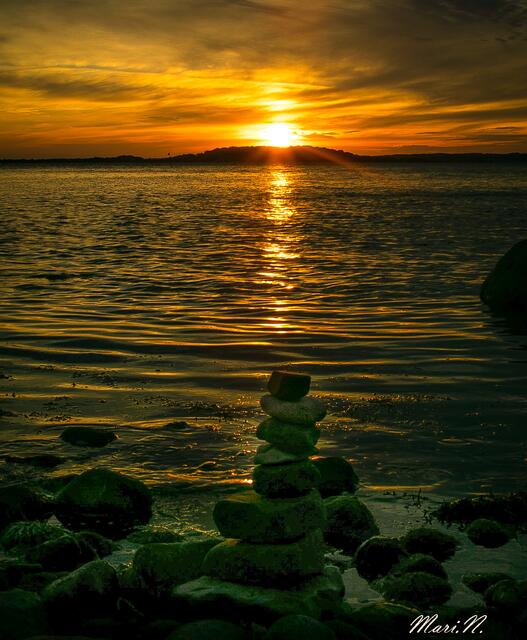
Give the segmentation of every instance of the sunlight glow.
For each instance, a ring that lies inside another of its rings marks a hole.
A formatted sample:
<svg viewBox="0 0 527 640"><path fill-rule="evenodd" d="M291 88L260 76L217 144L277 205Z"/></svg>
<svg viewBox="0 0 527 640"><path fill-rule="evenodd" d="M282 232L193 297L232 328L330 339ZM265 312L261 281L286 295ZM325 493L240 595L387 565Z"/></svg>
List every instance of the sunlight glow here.
<svg viewBox="0 0 527 640"><path fill-rule="evenodd" d="M280 147L285 147L300 143L300 137L298 133L292 129L290 125L283 123L274 123L266 126L260 131L260 138L262 142L268 145Z"/></svg>

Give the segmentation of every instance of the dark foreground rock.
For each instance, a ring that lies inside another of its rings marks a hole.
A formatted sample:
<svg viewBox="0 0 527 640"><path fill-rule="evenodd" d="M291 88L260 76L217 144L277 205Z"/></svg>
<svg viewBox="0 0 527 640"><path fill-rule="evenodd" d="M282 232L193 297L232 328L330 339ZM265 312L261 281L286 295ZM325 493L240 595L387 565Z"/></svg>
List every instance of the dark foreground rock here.
<svg viewBox="0 0 527 640"><path fill-rule="evenodd" d="M527 312L527 240L521 240L502 256L494 268L487 277L482 286L480 295L483 302L498 311Z"/></svg>
<svg viewBox="0 0 527 640"><path fill-rule="evenodd" d="M374 536L360 545L355 554L355 565L359 575L369 581L386 575L406 554L401 544L397 539L381 536Z"/></svg>
<svg viewBox="0 0 527 640"><path fill-rule="evenodd" d="M167 640L247 640L247 635L245 630L239 626L229 622L219 619L206 619L185 624L179 627L168 636Z"/></svg>
<svg viewBox="0 0 527 640"><path fill-rule="evenodd" d="M335 496L344 493L354 493L358 486L359 480L353 469L352 465L343 457L319 457L313 460L313 464L315 465L321 476L318 486L319 491L323 497Z"/></svg>
<svg viewBox="0 0 527 640"><path fill-rule="evenodd" d="M447 578L447 574L440 562L430 555L422 554L413 554L403 559L393 567L390 572L394 575L402 575L407 573L424 572L445 579Z"/></svg>
<svg viewBox="0 0 527 640"><path fill-rule="evenodd" d="M43 493L33 487L21 484L14 484L0 488L0 530L12 523L25 520L43 520L47 519L52 515L54 506L52 501Z"/></svg>
<svg viewBox="0 0 527 640"><path fill-rule="evenodd" d="M378 527L370 510L354 496L336 496L324 500L326 508L326 527L324 531L324 538L328 543L349 553L353 553L361 543L379 533Z"/></svg>
<svg viewBox="0 0 527 640"><path fill-rule="evenodd" d="M464 584L476 593L484 594L487 589L494 584L503 580L513 580L510 576L504 573L496 572L491 572L487 573L468 573L463 576L462 580Z"/></svg>
<svg viewBox="0 0 527 640"><path fill-rule="evenodd" d="M286 590L256 586L242 585L205 576L177 587L172 592L173 607L186 612L190 618L199 618L206 610L208 615L233 620L243 619L266 624L286 615L305 614L318 619L324 614L334 613L340 605L344 592L344 587L341 575L336 567L327 566L322 575L307 580Z"/></svg>
<svg viewBox="0 0 527 640"><path fill-rule="evenodd" d="M422 553L433 556L437 561L442 562L454 555L458 546L456 539L452 536L440 530L426 527L419 527L409 531L400 539L405 550L410 554Z"/></svg>
<svg viewBox="0 0 527 640"><path fill-rule="evenodd" d="M309 616L296 614L298 615L293 615L285 616L273 623L265 635L263 640L335 640L335 634L330 628L321 622Z"/></svg>
<svg viewBox="0 0 527 640"><path fill-rule="evenodd" d="M33 636L48 633L48 627L45 610L40 597L34 593L18 589L13 589L6 591L0 592L0 637L3 640L16 640Z"/></svg>
<svg viewBox="0 0 527 640"><path fill-rule="evenodd" d="M64 441L75 446L101 448L118 439L116 434L111 430L92 427L78 426L69 426L61 433L60 438Z"/></svg>
<svg viewBox="0 0 527 640"><path fill-rule="evenodd" d="M468 525L465 532L468 537L474 544L490 548L497 548L507 543L512 538L513 533L503 525L495 521L484 518L479 518Z"/></svg>
<svg viewBox="0 0 527 640"><path fill-rule="evenodd" d="M382 584L382 593L386 599L412 606L421 609L427 609L431 607L445 603L450 597L452 593L452 589L449 583L443 578L423 572L414 572L396 576L389 576L385 578Z"/></svg>
<svg viewBox="0 0 527 640"><path fill-rule="evenodd" d="M13 523L4 529L0 536L0 546L11 554L19 555L24 553L29 549L35 546L57 538L69 532L62 527L51 524L41 521L22 521Z"/></svg>
<svg viewBox="0 0 527 640"><path fill-rule="evenodd" d="M81 474L68 483L56 496L56 515L65 526L74 530L92 530L112 538L121 538L138 525L148 522L151 516L152 499L149 491L144 484L139 481L106 469L92 469Z"/></svg>
<svg viewBox="0 0 527 640"><path fill-rule="evenodd" d="M73 570L89 561L104 557L112 552L113 544L105 538L93 532L80 532L75 534L69 533L49 540L29 549L26 553L26 558L30 561L40 564L45 571L66 571Z"/></svg>
<svg viewBox="0 0 527 640"><path fill-rule="evenodd" d="M419 610L414 608L399 604L387 602L380 602L367 605L353 611L345 620L351 624L372 640L408 640L410 624L419 614Z"/></svg>

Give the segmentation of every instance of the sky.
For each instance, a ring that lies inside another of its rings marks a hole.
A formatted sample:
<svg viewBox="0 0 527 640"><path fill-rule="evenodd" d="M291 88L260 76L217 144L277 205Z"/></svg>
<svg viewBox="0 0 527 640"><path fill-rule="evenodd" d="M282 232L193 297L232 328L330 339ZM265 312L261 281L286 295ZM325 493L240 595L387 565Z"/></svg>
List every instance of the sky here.
<svg viewBox="0 0 527 640"><path fill-rule="evenodd" d="M0 0L0 157L73 157L128 154L162 157L224 146L263 144L274 141L267 133L278 125L288 132L287 142L336 148L362 154L429 152L527 152L527 0Z"/></svg>

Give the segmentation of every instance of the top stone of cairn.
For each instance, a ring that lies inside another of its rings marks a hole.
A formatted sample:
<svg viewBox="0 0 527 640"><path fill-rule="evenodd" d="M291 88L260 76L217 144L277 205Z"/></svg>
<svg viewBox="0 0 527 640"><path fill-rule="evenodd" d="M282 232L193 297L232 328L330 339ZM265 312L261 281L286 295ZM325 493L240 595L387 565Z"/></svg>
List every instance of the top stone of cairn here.
<svg viewBox="0 0 527 640"><path fill-rule="evenodd" d="M309 391L311 379L309 375L279 371L273 371L269 380L267 387L271 395L282 400L291 401L296 401L307 395Z"/></svg>

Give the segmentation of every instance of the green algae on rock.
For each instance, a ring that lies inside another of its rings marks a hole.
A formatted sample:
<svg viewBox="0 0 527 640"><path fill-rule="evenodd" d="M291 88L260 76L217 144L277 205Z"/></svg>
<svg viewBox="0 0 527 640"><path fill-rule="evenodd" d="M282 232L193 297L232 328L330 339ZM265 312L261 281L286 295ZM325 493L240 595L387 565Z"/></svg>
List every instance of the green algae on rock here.
<svg viewBox="0 0 527 640"><path fill-rule="evenodd" d="M249 492L230 497L217 502L214 508L213 515L217 528L225 538L237 538L250 542L272 543L298 539L313 530L322 528L325 523L325 509L320 495L317 491L313 490L302 497L268 499L253 492Z"/></svg>
<svg viewBox="0 0 527 640"><path fill-rule="evenodd" d="M280 465L286 463L303 461L308 459L312 455L318 452L318 451L314 446L310 452L305 452L301 454L297 454L285 452L270 444L267 444L258 446L254 460L255 464L260 465Z"/></svg>
<svg viewBox="0 0 527 640"><path fill-rule="evenodd" d="M496 548L505 544L513 537L513 533L503 525L493 520L484 518L480 518L470 523L465 530L466 535L474 544L490 548Z"/></svg>
<svg viewBox="0 0 527 640"><path fill-rule="evenodd" d="M410 554L421 553L431 555L437 560L441 562L446 560L454 555L458 546L456 539L451 535L437 529L425 527L419 527L408 531L401 539L404 548Z"/></svg>
<svg viewBox="0 0 527 640"><path fill-rule="evenodd" d="M497 572L490 572L486 573L468 573L463 575L462 582L475 593L484 594L487 589L494 584L503 580L513 580L513 578L505 573Z"/></svg>
<svg viewBox="0 0 527 640"><path fill-rule="evenodd" d="M358 486L359 480L353 469L352 465L348 461L341 457L335 456L329 457L317 457L313 461L321 476L318 486L319 491L323 497L327 497L339 495L343 493L354 493Z"/></svg>
<svg viewBox="0 0 527 640"><path fill-rule="evenodd" d="M318 442L320 435L320 430L314 424L308 425L302 425L291 423L286 423L273 418L268 418L260 423L257 429L256 435L258 439L264 440L282 451L297 454L303 454L312 455L314 445Z"/></svg>
<svg viewBox="0 0 527 640"><path fill-rule="evenodd" d="M38 521L23 521L12 523L5 528L0 535L0 546L11 553L20 554L37 545L62 536L69 531L63 527L55 525L44 521L36 520Z"/></svg>
<svg viewBox="0 0 527 640"><path fill-rule="evenodd" d="M0 637L4 640L18 640L32 636L45 635L48 631L48 627L45 609L39 596L34 593L20 589L13 589L0 592Z"/></svg>
<svg viewBox="0 0 527 640"><path fill-rule="evenodd" d="M25 520L33 521L40 520L46 520L52 515L54 507L54 503L46 494L31 486L23 484L12 484L0 488L0 530L10 524Z"/></svg>
<svg viewBox="0 0 527 640"><path fill-rule="evenodd" d="M424 609L437 605L444 604L450 597L452 593L452 589L448 581L444 579L426 572L413 572L404 574L400 576L389 576L385 578L382 584L382 593L387 600L394 601Z"/></svg>
<svg viewBox="0 0 527 640"><path fill-rule="evenodd" d="M406 554L400 543L396 538L392 538L381 536L373 536L361 544L356 551L354 558L355 566L359 575L369 581L386 575Z"/></svg>
<svg viewBox="0 0 527 640"><path fill-rule="evenodd" d="M263 638L263 640L336 640L334 632L327 626L313 617L300 614L293 614L281 618L272 624Z"/></svg>
<svg viewBox="0 0 527 640"><path fill-rule="evenodd" d="M372 640L382 639L385 640L408 640L408 635L410 624L420 612L414 607L391 602L378 602L363 606L354 610L344 620L354 626L362 632Z"/></svg>
<svg viewBox="0 0 527 640"><path fill-rule="evenodd" d="M320 478L320 473L312 462L308 460L305 461L288 463L277 465L259 465L254 468L253 473L253 488L255 492L270 498L284 498L297 497L305 494L318 485Z"/></svg>
<svg viewBox="0 0 527 640"><path fill-rule="evenodd" d="M241 627L230 622L219 619L204 619L184 624L177 628L168 636L166 640L247 640L247 635L245 630Z"/></svg>
<svg viewBox="0 0 527 640"><path fill-rule="evenodd" d="M408 573L422 572L429 573L438 577L446 579L447 578L447 574L441 563L432 556L425 554L413 554L399 561L389 572L393 575L402 575Z"/></svg>
<svg viewBox="0 0 527 640"><path fill-rule="evenodd" d="M326 526L324 532L324 538L326 542L349 553L354 553L358 546L368 539L380 533L371 511L354 496L335 496L324 500L326 508Z"/></svg>

